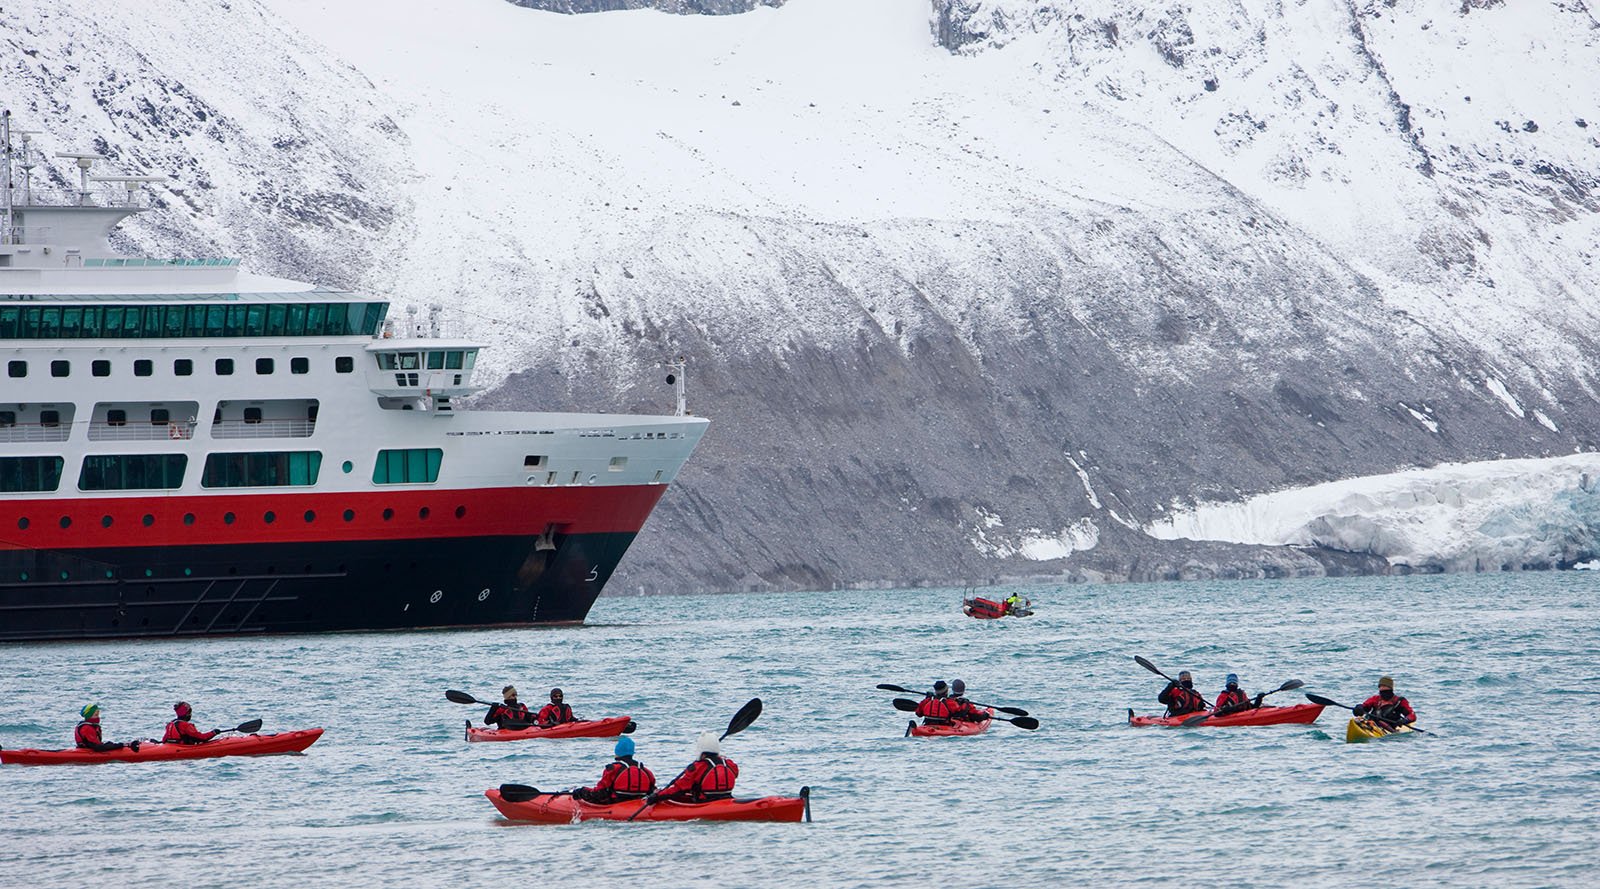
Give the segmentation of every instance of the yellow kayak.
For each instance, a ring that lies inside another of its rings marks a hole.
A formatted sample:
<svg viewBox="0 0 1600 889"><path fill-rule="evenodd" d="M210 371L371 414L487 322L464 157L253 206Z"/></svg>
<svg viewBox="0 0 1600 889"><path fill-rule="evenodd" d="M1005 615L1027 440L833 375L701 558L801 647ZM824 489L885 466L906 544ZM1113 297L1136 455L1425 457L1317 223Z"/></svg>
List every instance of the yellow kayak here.
<svg viewBox="0 0 1600 889"><path fill-rule="evenodd" d="M1353 718L1348 722L1346 737L1347 743L1361 743L1371 740L1375 740L1398 735L1407 735L1416 733L1415 729L1408 725L1393 727L1385 726L1367 719Z"/></svg>

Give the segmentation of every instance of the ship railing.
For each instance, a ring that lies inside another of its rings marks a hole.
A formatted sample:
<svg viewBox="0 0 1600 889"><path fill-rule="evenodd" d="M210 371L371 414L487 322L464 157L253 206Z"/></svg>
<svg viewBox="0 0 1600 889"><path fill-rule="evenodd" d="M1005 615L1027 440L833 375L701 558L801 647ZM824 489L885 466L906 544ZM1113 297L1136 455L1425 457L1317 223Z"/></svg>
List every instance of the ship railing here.
<svg viewBox="0 0 1600 889"><path fill-rule="evenodd" d="M188 440L194 437L195 423L182 421L151 423L143 423L131 421L122 423L92 422L88 425L88 438L92 441L141 441L164 440Z"/></svg>
<svg viewBox="0 0 1600 889"><path fill-rule="evenodd" d="M237 258L164 258L142 257L110 257L106 258L85 258L82 265L86 268L187 267L237 267L241 261Z"/></svg>
<svg viewBox="0 0 1600 889"><path fill-rule="evenodd" d="M66 441L70 437L71 427L66 423L44 424L31 423L33 424L12 424L0 426L0 442L14 443L19 442L55 442Z"/></svg>
<svg viewBox="0 0 1600 889"><path fill-rule="evenodd" d="M295 420L262 420L260 421L230 421L216 422L211 425L211 438L216 439L289 438L301 438L310 437L314 432L316 425L315 421Z"/></svg>

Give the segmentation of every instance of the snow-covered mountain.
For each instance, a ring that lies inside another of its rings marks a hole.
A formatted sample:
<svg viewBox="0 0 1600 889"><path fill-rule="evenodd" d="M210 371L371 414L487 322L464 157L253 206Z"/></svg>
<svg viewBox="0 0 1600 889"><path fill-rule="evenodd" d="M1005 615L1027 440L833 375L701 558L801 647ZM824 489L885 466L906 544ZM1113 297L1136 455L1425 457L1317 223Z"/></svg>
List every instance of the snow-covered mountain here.
<svg viewBox="0 0 1600 889"><path fill-rule="evenodd" d="M464 331L489 340L502 383L484 402L516 407L668 409L659 360L686 354L692 406L715 424L616 578L617 590L725 589L979 580L1000 576L1135 577L1366 570L1386 566L1385 554L1152 538L1175 509L1418 465L1593 450L1599 441L1594 333L1600 308L1600 23L1580 0L1502 4L1245 0L1154 7L1116 0L797 0L736 15L680 16L649 10L566 16L491 0L153 0L139 4L15 1L0 6L0 98L55 146L116 145L127 163L174 176L184 187L177 215L139 220L128 237L161 253L219 244L259 268L454 305Z"/></svg>

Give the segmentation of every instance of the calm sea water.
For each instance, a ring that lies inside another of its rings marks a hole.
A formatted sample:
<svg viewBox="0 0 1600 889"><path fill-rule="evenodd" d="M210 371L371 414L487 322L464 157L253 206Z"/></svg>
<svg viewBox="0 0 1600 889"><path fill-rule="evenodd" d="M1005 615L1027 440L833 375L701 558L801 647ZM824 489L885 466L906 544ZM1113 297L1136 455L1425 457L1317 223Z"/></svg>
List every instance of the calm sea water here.
<svg viewBox="0 0 1600 889"><path fill-rule="evenodd" d="M324 725L328 734L304 756L84 767L0 767L0 886L151 885L170 880L268 887L550 881L661 886L897 885L1050 886L1073 882L1164 884L1197 878L1233 887L1300 884L1593 885L1600 803L1600 611L1596 573L1029 588L1038 616L983 623L961 616L955 590L601 600L587 628L0 647L0 745L68 747L79 705L102 702L108 738L157 735L176 699L193 701L205 728L262 717L270 730ZM559 684L580 716L633 714L641 758L666 779L689 761L696 732L721 727L745 699L763 697L765 715L724 747L742 766L743 795L813 790L814 824L658 824L506 825L481 794L504 781L557 789L592 782L610 754L604 739L466 745L462 720L482 712L445 701L446 687L489 698L509 680L534 701ZM1436 735L1346 746L1343 717L1330 709L1314 727L1188 730L1127 727L1126 707L1153 712L1161 681L1133 664L1140 653L1171 673L1188 667L1209 692L1232 670L1254 691L1298 677L1324 696L1355 703L1389 672ZM879 681L912 686L964 677L975 700L1025 707L1044 722L1037 733L1002 724L974 739L909 740Z"/></svg>

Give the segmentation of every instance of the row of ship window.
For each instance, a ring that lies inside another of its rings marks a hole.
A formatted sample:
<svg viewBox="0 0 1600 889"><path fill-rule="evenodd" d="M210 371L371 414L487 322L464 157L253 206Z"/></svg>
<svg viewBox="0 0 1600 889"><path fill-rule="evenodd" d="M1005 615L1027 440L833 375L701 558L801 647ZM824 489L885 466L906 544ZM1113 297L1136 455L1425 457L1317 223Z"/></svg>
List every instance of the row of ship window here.
<svg viewBox="0 0 1600 889"><path fill-rule="evenodd" d="M63 530L71 528L73 524L72 516L60 516L56 524ZM268 510L263 513L262 519L265 524L274 524L278 517L276 511ZM222 524L233 525L237 520L237 515L232 511L222 513ZM153 514L145 514L139 523L144 527L153 527L157 521ZM27 517L20 517L17 522L18 530L28 530L32 525L32 520ZM197 519L194 513L185 513L182 518L183 525L192 526L196 524ZM345 522L353 522L357 515L355 509L344 509L342 517ZM430 519L432 512L428 506L418 508L418 518L422 520ZM305 510L302 517L304 522L311 523L317 519L317 513L313 510ZM114 524L113 518L108 515L102 515L99 523L102 528L111 528ZM394 508L384 508L381 513L383 521L391 521L395 516ZM457 506L454 511L455 518L462 519L467 515L466 506ZM24 573L22 580L28 579Z"/></svg>
<svg viewBox="0 0 1600 889"><path fill-rule="evenodd" d="M64 306L0 306L0 339L190 338L377 335L387 311L388 303L298 303Z"/></svg>
<svg viewBox="0 0 1600 889"><path fill-rule="evenodd" d="M316 484L323 456L319 451L208 453L200 482L206 488L309 486ZM84 458L77 485L83 491L142 490L171 490L182 486L189 456L184 454L139 454L131 455L89 455ZM376 484L412 484L437 482L442 462L442 448L380 449L374 464L372 482ZM64 458L53 456L0 457L0 492L52 492L59 489L64 467ZM352 472L353 464L346 460L342 471Z"/></svg>
<svg viewBox="0 0 1600 889"><path fill-rule="evenodd" d="M7 362L7 375L11 378L26 378L29 373L29 361L14 359ZM71 362L65 359L50 360L50 376L55 377L69 377L72 371ZM173 375L178 376L191 376L194 372L194 361L186 357L173 360ZM154 362L150 359L137 359L132 362L134 375L140 377L154 376ZM215 374L219 376L233 375L235 371L235 360L231 358L216 358L213 365ZM254 359L255 372L259 375L272 375L276 369L276 361L268 356ZM109 377L112 373L112 362L107 359L96 359L91 362L91 374L96 377ZM334 362L335 372L343 374L352 373L355 368L353 356L336 356ZM291 374L306 374L310 372L310 359L305 357L292 357L289 362Z"/></svg>

